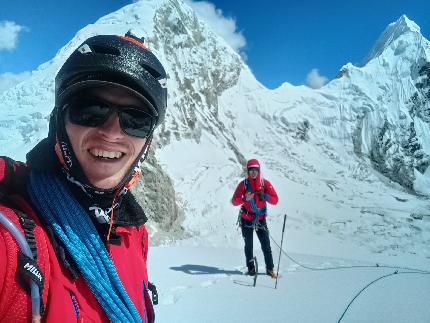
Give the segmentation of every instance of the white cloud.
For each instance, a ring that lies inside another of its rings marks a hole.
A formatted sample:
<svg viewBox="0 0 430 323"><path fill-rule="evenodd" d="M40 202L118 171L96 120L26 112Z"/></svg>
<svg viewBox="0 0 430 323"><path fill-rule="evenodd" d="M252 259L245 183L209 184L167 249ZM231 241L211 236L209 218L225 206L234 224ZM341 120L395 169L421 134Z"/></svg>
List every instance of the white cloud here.
<svg viewBox="0 0 430 323"><path fill-rule="evenodd" d="M308 74L306 78L306 85L312 88L317 89L323 86L324 85L328 82L328 78L319 74L319 70L315 68L313 68Z"/></svg>
<svg viewBox="0 0 430 323"><path fill-rule="evenodd" d="M18 34L22 31L26 29L25 27L19 25L12 21L8 21L7 20L3 21L0 21L0 50L5 49L9 50L15 48L17 43Z"/></svg>
<svg viewBox="0 0 430 323"><path fill-rule="evenodd" d="M7 90L12 87L29 77L31 73L29 72L24 72L16 74L11 73L7 72L8 73L0 74L0 95Z"/></svg>
<svg viewBox="0 0 430 323"><path fill-rule="evenodd" d="M185 0L185 3L191 7L195 11L199 18L203 20L209 25L211 29L225 40L234 50L242 55L242 57L246 58L245 54L240 52L246 45L246 40L240 31L235 30L237 29L236 20L231 17L224 17L222 10L216 8L214 4L204 1L199 1Z"/></svg>

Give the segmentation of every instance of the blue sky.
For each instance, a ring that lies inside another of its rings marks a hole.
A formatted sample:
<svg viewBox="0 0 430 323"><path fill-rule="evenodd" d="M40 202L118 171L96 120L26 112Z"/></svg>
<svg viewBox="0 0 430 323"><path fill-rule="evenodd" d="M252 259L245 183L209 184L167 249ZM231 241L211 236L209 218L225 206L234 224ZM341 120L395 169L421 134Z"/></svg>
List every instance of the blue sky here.
<svg viewBox="0 0 430 323"><path fill-rule="evenodd" d="M287 81L295 85L306 84L308 76L321 83L334 78L340 68L347 63L359 64L388 24L397 20L404 13L420 26L422 34L428 39L430 34L430 0L392 1L378 0L344 1L331 0L321 1L316 0L300 1L273 1L255 2L243 0L230 1L224 0L216 0L204 3L187 0L192 7L201 12L217 32L223 36L244 57L259 81L269 88L275 88ZM39 65L51 59L59 49L69 41L78 30L91 23L95 22L98 18L133 2L120 0L66 1L46 0L42 2L32 1L7 1L2 1L0 13L0 92L5 83L13 83L25 76Z"/></svg>

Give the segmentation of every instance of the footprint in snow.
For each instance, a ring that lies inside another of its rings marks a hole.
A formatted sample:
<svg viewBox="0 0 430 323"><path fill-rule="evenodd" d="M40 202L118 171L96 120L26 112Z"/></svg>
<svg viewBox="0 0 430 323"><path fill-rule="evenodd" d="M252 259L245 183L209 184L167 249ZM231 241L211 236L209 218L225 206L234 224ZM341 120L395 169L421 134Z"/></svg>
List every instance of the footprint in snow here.
<svg viewBox="0 0 430 323"><path fill-rule="evenodd" d="M165 305L172 305L176 303L178 299L178 297L172 294L167 294L169 295L164 295L162 298L162 304Z"/></svg>
<svg viewBox="0 0 430 323"><path fill-rule="evenodd" d="M287 270L290 272L297 271L300 266L296 264L291 264L288 268Z"/></svg>
<svg viewBox="0 0 430 323"><path fill-rule="evenodd" d="M206 288L214 284L216 282L210 280L200 283L200 286Z"/></svg>
<svg viewBox="0 0 430 323"><path fill-rule="evenodd" d="M170 291L174 292L176 291L180 291L188 289L190 287L184 286L176 286L171 288L170 287Z"/></svg>

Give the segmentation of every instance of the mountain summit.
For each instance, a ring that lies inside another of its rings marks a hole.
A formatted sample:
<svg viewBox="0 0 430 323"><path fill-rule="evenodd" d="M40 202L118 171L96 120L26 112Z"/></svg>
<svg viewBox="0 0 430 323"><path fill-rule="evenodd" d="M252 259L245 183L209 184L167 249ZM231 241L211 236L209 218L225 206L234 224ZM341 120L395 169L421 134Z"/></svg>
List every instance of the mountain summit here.
<svg viewBox="0 0 430 323"><path fill-rule="evenodd" d="M396 40L400 37L405 37L406 34L411 33L413 37L422 38L420 27L416 23L409 19L406 15L402 15L397 21L390 24L387 27L384 31L380 36L372 48L367 56L364 60L362 65L364 65L372 59L376 58Z"/></svg>

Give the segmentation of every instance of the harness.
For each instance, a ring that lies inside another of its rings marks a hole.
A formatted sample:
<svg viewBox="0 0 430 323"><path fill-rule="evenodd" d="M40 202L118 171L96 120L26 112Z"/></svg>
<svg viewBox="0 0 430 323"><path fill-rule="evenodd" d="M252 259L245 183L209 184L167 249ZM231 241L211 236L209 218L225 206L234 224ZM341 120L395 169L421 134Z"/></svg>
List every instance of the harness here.
<svg viewBox="0 0 430 323"><path fill-rule="evenodd" d="M267 207L266 202L263 207L259 208L256 205L254 199L251 199L249 202L253 212L246 209L243 204L239 212L238 222L240 226L249 227L255 229L259 228L258 227L258 219L259 215L268 213L267 212ZM249 225L243 224L240 218L242 213L244 213L251 216L252 218L251 223L253 224ZM250 183L248 178L247 177L244 181L244 195L247 191L249 193L253 193L252 190L251 183ZM263 189L263 193L265 191L264 186L264 179L260 177L260 184Z"/></svg>

